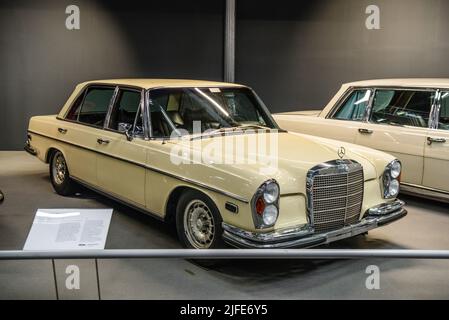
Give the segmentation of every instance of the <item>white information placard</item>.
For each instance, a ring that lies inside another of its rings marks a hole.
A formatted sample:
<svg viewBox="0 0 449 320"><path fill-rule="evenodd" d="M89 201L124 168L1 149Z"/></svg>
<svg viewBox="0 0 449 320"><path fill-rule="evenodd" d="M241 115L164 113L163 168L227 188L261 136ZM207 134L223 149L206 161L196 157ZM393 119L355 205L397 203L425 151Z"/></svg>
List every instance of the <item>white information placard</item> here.
<svg viewBox="0 0 449 320"><path fill-rule="evenodd" d="M95 249L104 249L112 215L113 209L38 209L35 216L33 223L25 244L23 250L72 250Z"/></svg>

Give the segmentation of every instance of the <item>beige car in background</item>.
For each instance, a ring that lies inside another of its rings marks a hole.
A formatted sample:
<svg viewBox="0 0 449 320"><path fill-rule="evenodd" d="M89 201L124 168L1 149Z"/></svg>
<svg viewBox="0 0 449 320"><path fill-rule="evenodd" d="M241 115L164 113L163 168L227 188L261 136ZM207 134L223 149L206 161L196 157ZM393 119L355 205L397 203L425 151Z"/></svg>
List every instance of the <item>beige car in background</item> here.
<svg viewBox="0 0 449 320"><path fill-rule="evenodd" d="M449 79L384 79L345 83L322 111L311 111L291 112L275 114L274 117L281 128L291 131L339 140L373 148L390 153L402 161L403 169L401 177L401 191L444 201L449 201Z"/></svg>
<svg viewBox="0 0 449 320"><path fill-rule="evenodd" d="M220 247L223 241L238 247L263 248L310 247L361 234L399 219L406 215L403 202L397 199L401 169L401 163L391 155L371 149L337 141L304 135L288 133L280 129L263 103L251 89L242 85L206 81L150 79L118 79L86 82L78 85L58 115L31 117L25 150L48 164L52 184L56 192L62 195L71 195L78 183L162 220L175 222L180 240L186 247L203 249ZM230 142L235 146L216 153L226 158L224 162L202 158L202 151ZM276 142L269 158L275 162L261 161L257 158L267 146L255 138Z"/></svg>

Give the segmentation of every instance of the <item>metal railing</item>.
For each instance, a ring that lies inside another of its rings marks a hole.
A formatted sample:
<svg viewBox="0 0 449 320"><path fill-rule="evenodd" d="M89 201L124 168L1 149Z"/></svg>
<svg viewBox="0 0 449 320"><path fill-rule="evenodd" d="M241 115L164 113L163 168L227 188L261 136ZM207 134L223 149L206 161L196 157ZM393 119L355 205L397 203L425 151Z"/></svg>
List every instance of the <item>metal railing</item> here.
<svg viewBox="0 0 449 320"><path fill-rule="evenodd" d="M113 259L128 258L145 259L149 258L190 259L375 259L385 258L404 259L449 259L449 250L423 250L401 249L209 249L205 250L189 249L110 249L106 250L58 251L0 251L0 260L66 259Z"/></svg>
<svg viewBox="0 0 449 320"><path fill-rule="evenodd" d="M102 299L101 284L99 273L99 265L98 260L105 259L315 259L319 260L326 259L440 259L449 259L449 250L420 250L398 249L209 249L205 250L189 249L110 249L106 250L51 251L22 251L18 250L6 251L0 251L0 260L51 260L51 265L54 282L55 297L57 300L62 299L71 299L76 297L71 296L64 284L58 280L55 260L90 259L94 261L95 283L95 288L90 290L89 294L94 294L97 299Z"/></svg>

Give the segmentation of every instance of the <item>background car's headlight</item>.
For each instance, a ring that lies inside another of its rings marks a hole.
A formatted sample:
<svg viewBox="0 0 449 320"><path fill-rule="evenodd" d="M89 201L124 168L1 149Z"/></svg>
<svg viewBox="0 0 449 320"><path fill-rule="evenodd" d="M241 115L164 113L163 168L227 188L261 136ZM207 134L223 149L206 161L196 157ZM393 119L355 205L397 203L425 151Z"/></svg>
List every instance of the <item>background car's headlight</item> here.
<svg viewBox="0 0 449 320"><path fill-rule="evenodd" d="M276 223L278 217L279 211L279 204L280 190L279 186L275 180L268 180L261 185L256 192L253 198L252 203L253 220L256 228L259 229L271 227Z"/></svg>
<svg viewBox="0 0 449 320"><path fill-rule="evenodd" d="M389 163L385 169L383 176L383 180L384 198L388 199L391 198L395 198L399 194L400 188L401 165L400 160L394 160Z"/></svg>

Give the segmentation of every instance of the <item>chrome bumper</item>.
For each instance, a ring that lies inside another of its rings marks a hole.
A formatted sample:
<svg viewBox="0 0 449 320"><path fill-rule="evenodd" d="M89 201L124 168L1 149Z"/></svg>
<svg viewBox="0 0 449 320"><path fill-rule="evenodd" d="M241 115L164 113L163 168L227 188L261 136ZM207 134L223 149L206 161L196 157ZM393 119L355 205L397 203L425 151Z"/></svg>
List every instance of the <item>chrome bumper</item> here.
<svg viewBox="0 0 449 320"><path fill-rule="evenodd" d="M274 231L266 233L258 233L246 231L240 228L224 223L223 226L224 231L223 236L224 240L229 244L237 247L248 248L287 248L296 247L298 248L311 247L332 242L361 234L378 227L388 224L405 216L408 212L403 208L404 202L398 199L390 203L386 203L369 209L362 220L355 224L346 226L340 229L324 233L315 234L313 228L308 225Z"/></svg>
<svg viewBox="0 0 449 320"><path fill-rule="evenodd" d="M30 154L34 156L38 155L37 154L37 150L36 152L31 146L27 145L25 145L24 148L25 151Z"/></svg>
<svg viewBox="0 0 449 320"><path fill-rule="evenodd" d="M30 143L31 139L31 137L28 133L28 137L24 147L24 150L30 154L34 156L38 155L37 154L37 151L31 147Z"/></svg>

